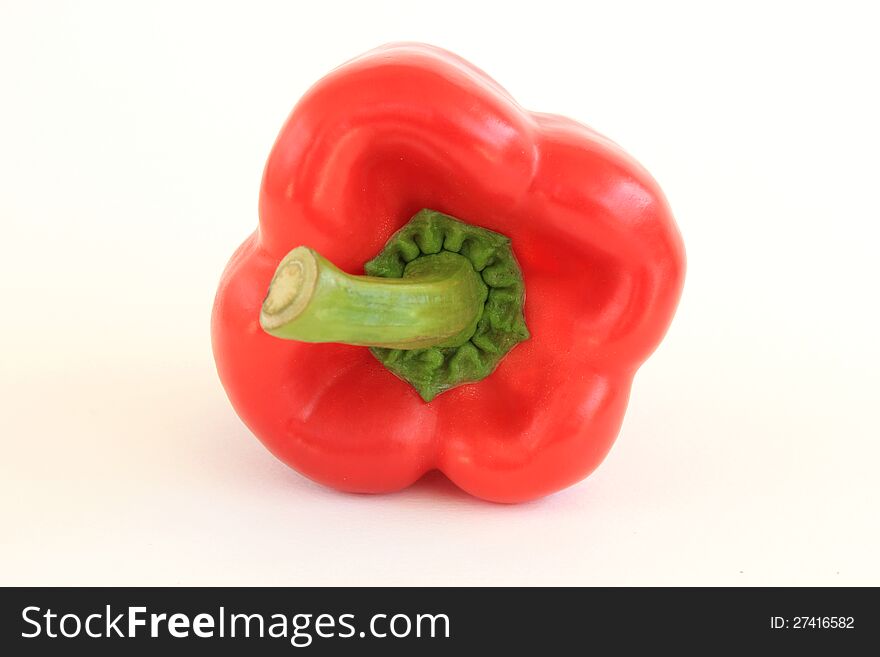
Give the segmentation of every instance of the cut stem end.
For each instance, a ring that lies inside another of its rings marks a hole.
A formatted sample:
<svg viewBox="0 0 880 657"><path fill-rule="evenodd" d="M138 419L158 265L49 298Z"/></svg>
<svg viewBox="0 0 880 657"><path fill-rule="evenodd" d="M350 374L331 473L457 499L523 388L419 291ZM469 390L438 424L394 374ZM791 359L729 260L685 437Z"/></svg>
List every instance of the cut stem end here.
<svg viewBox="0 0 880 657"><path fill-rule="evenodd" d="M309 248L300 246L288 253L278 266L271 282L260 313L260 323L263 329L270 333L282 326L293 321L305 310L314 294L318 276L318 266L316 254Z"/></svg>

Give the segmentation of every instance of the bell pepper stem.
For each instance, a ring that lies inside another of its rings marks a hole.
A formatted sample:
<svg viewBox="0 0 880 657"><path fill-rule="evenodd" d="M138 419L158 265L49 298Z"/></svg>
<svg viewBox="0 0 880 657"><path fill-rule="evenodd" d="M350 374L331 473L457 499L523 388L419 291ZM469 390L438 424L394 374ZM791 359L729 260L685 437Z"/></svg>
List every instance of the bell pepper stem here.
<svg viewBox="0 0 880 657"><path fill-rule="evenodd" d="M487 288L469 261L461 255L445 252L419 258L408 264L401 279L351 275L344 272L312 249L301 246L289 252L277 267L261 309L260 324L266 332L276 337L307 342L333 342L365 346L404 349L420 349L430 347L451 347L461 345L473 335L487 296Z"/></svg>

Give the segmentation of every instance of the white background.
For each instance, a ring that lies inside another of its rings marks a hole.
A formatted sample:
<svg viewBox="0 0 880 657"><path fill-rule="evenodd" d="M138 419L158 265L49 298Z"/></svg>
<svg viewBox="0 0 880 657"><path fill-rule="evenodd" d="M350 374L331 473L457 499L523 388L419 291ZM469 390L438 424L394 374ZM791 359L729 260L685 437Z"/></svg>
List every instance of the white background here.
<svg viewBox="0 0 880 657"><path fill-rule="evenodd" d="M877 19L865 4L699 3L281 3L3 3L0 12L0 397L0 584L577 584L880 585L878 270L877 264L880 193ZM690 264L682 304L667 339L638 375L625 425L609 458L589 480L549 499L520 506L498 506L471 499L437 476L397 495L374 497L337 494L307 481L272 458L238 421L215 375L208 321L216 282L232 250L255 227L259 177L273 139L298 97L325 72L356 54L391 40L422 40L451 49L490 73L527 108L570 115L610 136L644 163L666 190L685 238Z"/></svg>

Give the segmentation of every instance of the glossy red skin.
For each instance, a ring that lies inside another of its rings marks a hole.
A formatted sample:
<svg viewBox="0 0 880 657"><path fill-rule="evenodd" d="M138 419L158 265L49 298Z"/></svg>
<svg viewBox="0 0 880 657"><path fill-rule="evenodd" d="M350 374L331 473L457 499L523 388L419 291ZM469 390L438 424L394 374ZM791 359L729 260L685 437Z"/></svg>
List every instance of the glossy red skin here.
<svg viewBox="0 0 880 657"><path fill-rule="evenodd" d="M382 47L337 68L308 91L289 116L268 158L261 189L259 227L234 254L221 279L212 320L213 347L219 375L231 401L243 421L278 458L311 479L343 491L381 493L406 488L429 470L438 469L464 490L487 501L520 502L553 493L585 478L606 456L621 426L634 373L665 335L680 296L685 272L684 247L664 196L652 177L617 145L587 127L561 117L527 112L480 70L448 52L424 45L402 44ZM523 272L527 294L524 314L532 337L514 348L489 378L448 391L426 404L410 385L390 374L365 348L336 344L311 344L277 339L262 332L258 321L260 306L277 263L293 246L309 245L345 270L355 274L413 214L428 207L509 236Z"/></svg>

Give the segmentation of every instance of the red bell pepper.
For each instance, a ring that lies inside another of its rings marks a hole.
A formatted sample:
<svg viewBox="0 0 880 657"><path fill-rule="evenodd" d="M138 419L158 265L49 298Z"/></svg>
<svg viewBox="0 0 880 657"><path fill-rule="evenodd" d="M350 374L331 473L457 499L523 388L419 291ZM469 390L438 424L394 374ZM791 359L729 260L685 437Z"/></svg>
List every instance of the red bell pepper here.
<svg viewBox="0 0 880 657"><path fill-rule="evenodd" d="M219 284L212 320L213 347L220 379L241 419L277 457L311 479L344 491L376 493L402 489L436 468L467 492L490 501L517 502L548 495L583 479L603 460L621 426L634 373L664 337L679 299L686 269L683 244L663 194L649 174L617 145L585 126L557 116L524 111L497 83L463 60L438 48L410 44L381 47L336 69L309 90L286 121L267 161L260 194L259 227L234 253ZM369 260L367 277L344 274L360 272Z"/></svg>

